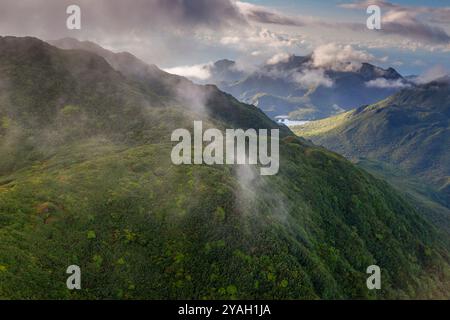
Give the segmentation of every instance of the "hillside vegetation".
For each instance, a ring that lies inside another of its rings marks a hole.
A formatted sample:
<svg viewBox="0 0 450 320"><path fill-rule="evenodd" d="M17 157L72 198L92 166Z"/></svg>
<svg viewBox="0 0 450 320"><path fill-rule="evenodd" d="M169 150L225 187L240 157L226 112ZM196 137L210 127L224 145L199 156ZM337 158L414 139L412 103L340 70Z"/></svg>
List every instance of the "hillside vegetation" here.
<svg viewBox="0 0 450 320"><path fill-rule="evenodd" d="M295 128L295 132L300 135L341 154L350 159L367 158L373 160L385 162L397 166L409 174L420 178L450 197L449 181L450 175L450 80L445 78L411 89L406 89L376 104L364 107L333 117L310 123L304 126Z"/></svg>

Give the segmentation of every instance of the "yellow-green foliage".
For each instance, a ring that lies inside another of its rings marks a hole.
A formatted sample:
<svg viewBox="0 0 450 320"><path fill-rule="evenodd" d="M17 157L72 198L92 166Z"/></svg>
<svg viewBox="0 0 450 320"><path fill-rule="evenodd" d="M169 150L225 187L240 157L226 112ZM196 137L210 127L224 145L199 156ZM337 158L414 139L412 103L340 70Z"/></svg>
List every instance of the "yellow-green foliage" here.
<svg viewBox="0 0 450 320"><path fill-rule="evenodd" d="M292 128L293 132L302 137L308 138L322 135L327 133L341 126L347 122L351 117L354 111L348 111L350 112L343 113L336 116L331 117L320 120L310 122L304 125L300 126L296 126Z"/></svg>
<svg viewBox="0 0 450 320"><path fill-rule="evenodd" d="M71 105L66 105L65 107L61 109L61 113L66 116L70 116L76 114L80 112L80 108L79 106Z"/></svg>
<svg viewBox="0 0 450 320"><path fill-rule="evenodd" d="M10 127L11 123L11 119L9 117L5 116L1 118L1 127L4 129L8 129Z"/></svg>

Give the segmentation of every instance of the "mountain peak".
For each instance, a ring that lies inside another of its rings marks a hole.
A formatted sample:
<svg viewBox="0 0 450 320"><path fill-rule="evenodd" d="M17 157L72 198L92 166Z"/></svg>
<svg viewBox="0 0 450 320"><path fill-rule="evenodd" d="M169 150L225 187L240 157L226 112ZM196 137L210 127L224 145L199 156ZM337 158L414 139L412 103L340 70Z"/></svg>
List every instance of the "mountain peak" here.
<svg viewBox="0 0 450 320"><path fill-rule="evenodd" d="M58 40L48 41L51 45L64 50L81 50L90 52L102 57L116 70L125 75L131 75L143 77L151 75L152 78L160 78L165 72L161 70L156 66L152 64L148 64L132 54L128 52L119 52L117 53L104 48L96 43L89 41L81 41L77 39L68 37L69 38L63 38Z"/></svg>
<svg viewBox="0 0 450 320"><path fill-rule="evenodd" d="M235 61L227 59L222 59L215 62L212 66L208 66L213 78L219 83L224 82L232 82L236 81L240 79L244 76L244 72L238 69Z"/></svg>
<svg viewBox="0 0 450 320"><path fill-rule="evenodd" d="M312 56L312 55L303 56L299 56L292 54L287 57L283 58L278 61L270 63L266 63L265 68L266 69L270 71L271 70L283 70L285 71L290 70L294 70L302 68L305 64L311 62Z"/></svg>
<svg viewBox="0 0 450 320"><path fill-rule="evenodd" d="M236 62L232 60L226 59L222 59L217 61L213 65L217 68L223 69L224 68L229 68L235 66Z"/></svg>
<svg viewBox="0 0 450 320"><path fill-rule="evenodd" d="M364 78L369 80L379 78L383 78L391 80L402 79L404 78L394 69L390 67L387 70L369 63L362 63L361 67L358 71L358 73L362 75Z"/></svg>

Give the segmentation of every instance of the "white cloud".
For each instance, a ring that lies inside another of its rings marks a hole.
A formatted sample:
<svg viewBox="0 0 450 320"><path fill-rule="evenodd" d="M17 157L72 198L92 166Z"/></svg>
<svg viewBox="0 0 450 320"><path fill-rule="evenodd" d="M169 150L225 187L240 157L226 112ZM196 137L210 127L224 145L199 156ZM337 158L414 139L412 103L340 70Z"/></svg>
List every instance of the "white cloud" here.
<svg viewBox="0 0 450 320"><path fill-rule="evenodd" d="M236 44L240 42L241 41L240 37L234 36L225 36L227 37L223 37L220 41L221 44L225 45Z"/></svg>
<svg viewBox="0 0 450 320"><path fill-rule="evenodd" d="M200 80L206 80L210 78L211 77L210 66L209 64L198 64L200 65L185 66L181 66L170 68L164 69L166 72L189 78L192 78Z"/></svg>
<svg viewBox="0 0 450 320"><path fill-rule="evenodd" d="M289 26L304 26L306 22L307 18L296 17L292 17L281 13L269 8L240 1L236 1L235 3L241 14L251 21L268 24L275 24Z"/></svg>
<svg viewBox="0 0 450 320"><path fill-rule="evenodd" d="M367 0L358 2L342 4L339 6L349 9L365 9L370 5L377 5L381 7L382 11L382 28L380 35L388 34L401 36L413 40L417 40L424 43L446 44L450 44L450 36L445 30L450 20L450 7L441 7L437 8L433 7L415 6L404 6L392 3L382 0Z"/></svg>
<svg viewBox="0 0 450 320"><path fill-rule="evenodd" d="M411 85L405 82L401 79L397 79L393 80L394 79L377 78L379 79L372 80L365 83L366 87L378 88L382 88L386 89L390 88L394 89L398 89L410 87Z"/></svg>
<svg viewBox="0 0 450 320"><path fill-rule="evenodd" d="M270 65L274 65L280 63L280 62L284 62L288 61L288 60L291 55L287 53L281 52L283 53L278 53L273 56L269 59L267 60L266 64Z"/></svg>
<svg viewBox="0 0 450 320"><path fill-rule="evenodd" d="M249 36L245 40L251 44L254 44L259 46L272 47L277 47L275 48L284 47L290 47L296 44L299 40L297 38L282 34L274 32L264 28L258 29L254 32L251 32Z"/></svg>
<svg viewBox="0 0 450 320"><path fill-rule="evenodd" d="M415 80L416 83L421 84L426 83L445 77L449 75L449 70L443 66L439 65L437 65L427 70Z"/></svg>
<svg viewBox="0 0 450 320"><path fill-rule="evenodd" d="M349 45L342 45L334 43L329 44L320 46L315 49L313 53L313 63L315 67L320 67L329 68L338 71L352 71L356 70L360 67L362 62L369 62L375 60L375 57L369 53L365 51L355 49Z"/></svg>
<svg viewBox="0 0 450 320"><path fill-rule="evenodd" d="M256 27L238 30L228 30L227 35L222 37L217 41L219 45L226 46L228 50L235 50L247 56L258 56L262 59L268 59L272 56L280 52L293 51L298 51L299 47L304 47L305 42L300 35L292 34L291 35L272 31L266 28ZM215 42L214 40L208 42L211 44Z"/></svg>
<svg viewBox="0 0 450 320"><path fill-rule="evenodd" d="M334 83L327 75L326 77L324 70L320 69L307 69L301 72L293 74L293 80L297 83L306 88L315 87L317 86L332 87Z"/></svg>

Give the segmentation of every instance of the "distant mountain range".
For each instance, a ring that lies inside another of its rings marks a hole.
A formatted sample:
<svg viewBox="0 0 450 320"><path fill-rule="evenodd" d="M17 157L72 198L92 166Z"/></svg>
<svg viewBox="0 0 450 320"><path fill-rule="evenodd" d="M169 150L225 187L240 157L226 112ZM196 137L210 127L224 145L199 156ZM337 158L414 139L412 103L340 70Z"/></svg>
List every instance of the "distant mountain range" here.
<svg viewBox="0 0 450 320"><path fill-rule="evenodd" d="M374 103L387 97L405 87L413 86L413 82L403 78L394 68L383 69L368 63L363 63L357 66L349 64L337 70L330 67L326 68L314 66L312 56L299 56L291 55L287 59L271 64L265 64L256 71L248 72L237 67L235 62L228 60L218 61L212 65L205 66L212 76L204 82L217 84L220 89L231 94L240 100L257 106L272 118L279 116L288 116L292 120L310 120L322 118L355 108L360 106Z"/></svg>
<svg viewBox="0 0 450 320"><path fill-rule="evenodd" d="M113 53L91 43L67 39L56 43L61 49L35 38L0 37L0 299L332 299L449 298L450 238L429 222L423 214L388 184L358 168L342 157L297 137L287 127L280 127L256 107L242 103L213 86L196 85L184 78L168 74L126 53ZM224 130L228 128L280 129L280 170L277 176L263 177L254 173L254 167L218 165L176 166L169 160L172 148L171 135L174 129L185 128L192 133L194 120L203 120L204 126ZM367 267L375 263L382 268L382 290L367 290ZM68 291L66 270L69 265L79 265L82 271L82 290Z"/></svg>

